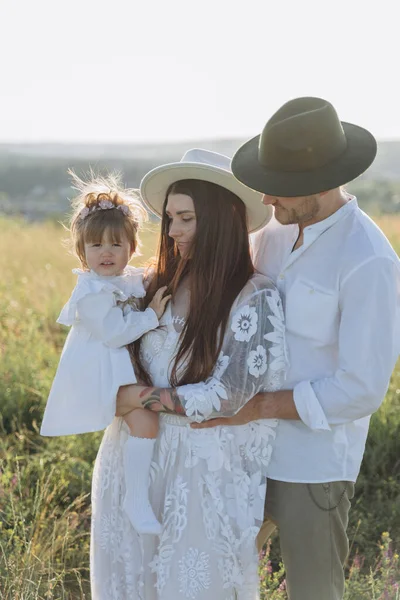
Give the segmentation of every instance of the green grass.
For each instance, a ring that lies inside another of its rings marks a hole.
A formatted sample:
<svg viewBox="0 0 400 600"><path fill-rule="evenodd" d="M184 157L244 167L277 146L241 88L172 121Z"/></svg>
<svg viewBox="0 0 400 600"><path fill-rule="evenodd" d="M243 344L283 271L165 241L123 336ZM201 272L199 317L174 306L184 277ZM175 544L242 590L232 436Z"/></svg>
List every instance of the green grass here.
<svg viewBox="0 0 400 600"><path fill-rule="evenodd" d="M61 307L69 296L76 277L70 273L77 261L65 251L62 242L65 232L55 224L28 225L16 220L0 219L0 564L0 600L89 599L90 482L93 463L102 433L58 438L41 438L38 431L48 393L67 331L55 323ZM399 560L396 551L400 545L400 365L397 365L384 405L372 418L369 439L352 509L349 533L352 546L348 564L346 600L371 599L400 599L397 585L400 580ZM280 565L279 549L276 538L268 547L260 567L263 599L278 600L285 598L284 571ZM132 263L139 265L155 253L155 229L149 226L142 236L144 244L143 256ZM381 226L400 252L400 217L382 220Z"/></svg>

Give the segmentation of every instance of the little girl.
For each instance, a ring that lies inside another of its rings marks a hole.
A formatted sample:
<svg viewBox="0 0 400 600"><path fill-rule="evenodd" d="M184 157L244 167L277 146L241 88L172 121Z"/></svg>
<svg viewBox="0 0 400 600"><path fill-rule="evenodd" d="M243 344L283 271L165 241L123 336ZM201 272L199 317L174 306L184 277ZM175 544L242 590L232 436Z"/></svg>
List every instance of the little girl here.
<svg viewBox="0 0 400 600"><path fill-rule="evenodd" d="M61 355L60 361L47 403L41 428L41 435L53 436L85 433L104 429L111 423L115 415L116 399L119 387L137 382L126 345L136 340L150 330L157 328L170 296L163 297L166 287L159 289L146 310L141 311L141 300L146 294L143 279L144 271L127 265L139 245L138 228L146 214L135 191L121 188L118 177L94 178L85 182L71 172L75 189L79 192L73 203L73 212L70 229L75 252L83 268L73 270L79 277L70 299L61 312L57 322L71 327ZM155 413L139 408L123 418L131 431L123 450L123 463L126 491L124 501L124 509L137 533L160 534L161 527L154 514L148 499L149 475L154 443L158 432L158 419Z"/></svg>

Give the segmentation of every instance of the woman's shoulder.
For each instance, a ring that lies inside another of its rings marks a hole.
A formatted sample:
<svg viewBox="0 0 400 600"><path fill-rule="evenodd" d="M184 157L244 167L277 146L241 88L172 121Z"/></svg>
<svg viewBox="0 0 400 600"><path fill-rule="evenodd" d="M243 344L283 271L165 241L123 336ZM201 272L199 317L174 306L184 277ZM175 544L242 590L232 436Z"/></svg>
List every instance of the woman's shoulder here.
<svg viewBox="0 0 400 600"><path fill-rule="evenodd" d="M251 296L262 293L268 295L275 294L279 295L278 289L272 279L260 273L256 272L249 279L246 283L241 292L239 296L242 297Z"/></svg>
<svg viewBox="0 0 400 600"><path fill-rule="evenodd" d="M232 311L235 311L245 305L250 304L254 305L256 304L260 305L268 304L272 301L274 305L280 303L280 296L277 288L274 282L266 276L259 273L256 273L251 276L237 297L232 307Z"/></svg>

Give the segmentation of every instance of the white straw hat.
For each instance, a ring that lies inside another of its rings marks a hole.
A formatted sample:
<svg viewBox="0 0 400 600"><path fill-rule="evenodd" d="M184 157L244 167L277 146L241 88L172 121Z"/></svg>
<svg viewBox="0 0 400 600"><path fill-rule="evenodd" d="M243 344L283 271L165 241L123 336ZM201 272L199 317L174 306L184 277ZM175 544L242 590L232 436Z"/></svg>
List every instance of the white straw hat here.
<svg viewBox="0 0 400 600"><path fill-rule="evenodd" d="M262 202L262 194L249 188L237 180L233 175L231 169L231 159L221 154L202 149L190 149L185 154L179 163L171 163L157 167L145 175L140 184L140 191L142 199L151 212L160 217L162 216L162 210L168 188L172 184L181 180L194 179L210 182L225 188L237 195L243 202L247 208L248 228L249 232L254 232L266 225L271 218L273 212L271 206L265 206Z"/></svg>

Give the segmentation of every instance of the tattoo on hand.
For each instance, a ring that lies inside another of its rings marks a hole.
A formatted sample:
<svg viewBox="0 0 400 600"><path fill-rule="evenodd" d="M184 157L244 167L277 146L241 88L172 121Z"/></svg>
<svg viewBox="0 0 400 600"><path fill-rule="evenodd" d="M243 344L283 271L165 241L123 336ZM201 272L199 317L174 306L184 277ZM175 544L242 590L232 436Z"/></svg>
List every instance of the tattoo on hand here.
<svg viewBox="0 0 400 600"><path fill-rule="evenodd" d="M185 411L175 389L170 389L147 387L140 393L140 397L143 408L156 412L161 412L184 415Z"/></svg>

